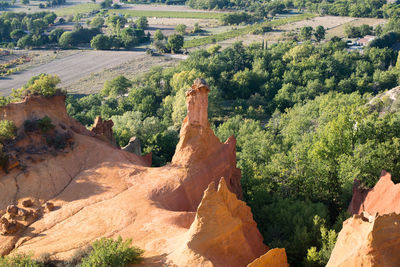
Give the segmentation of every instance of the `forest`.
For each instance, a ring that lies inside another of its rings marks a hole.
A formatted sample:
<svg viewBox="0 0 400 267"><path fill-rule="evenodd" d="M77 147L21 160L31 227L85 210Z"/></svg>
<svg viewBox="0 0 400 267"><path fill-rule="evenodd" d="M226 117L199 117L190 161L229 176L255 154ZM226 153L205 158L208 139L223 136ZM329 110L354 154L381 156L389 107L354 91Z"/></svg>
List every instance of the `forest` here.
<svg viewBox="0 0 400 267"><path fill-rule="evenodd" d="M54 25L57 15L53 12L43 11L30 14L22 12L5 12L0 15L0 44L4 47L12 48L16 46L20 48L57 47L64 49L69 49L74 48L79 45L90 43L91 47L97 50L104 50L124 48L131 48L139 44L150 40L150 35L145 33L148 23L146 17L140 17L128 27L124 27L128 22L126 18L115 15L107 16L106 20L99 15L88 21L88 27L84 27L79 23L80 15L75 16L75 23L72 31L67 31L62 28L50 28ZM101 31L105 23L109 28L108 33ZM61 25L65 22L63 18L57 20L57 25Z"/></svg>

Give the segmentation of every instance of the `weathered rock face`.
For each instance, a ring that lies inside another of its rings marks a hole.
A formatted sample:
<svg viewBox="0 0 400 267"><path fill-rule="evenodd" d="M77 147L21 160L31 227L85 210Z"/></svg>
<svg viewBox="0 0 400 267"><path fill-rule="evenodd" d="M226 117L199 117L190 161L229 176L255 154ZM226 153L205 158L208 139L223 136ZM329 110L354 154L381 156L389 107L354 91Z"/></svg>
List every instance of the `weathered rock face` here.
<svg viewBox="0 0 400 267"><path fill-rule="evenodd" d="M393 213L379 216L373 215L364 212L360 215L355 215L343 223L343 228L339 234L336 244L333 250L329 261L326 267L335 267L339 266L343 267L374 266L381 266L394 267L399 266L400 260L400 215Z"/></svg>
<svg viewBox="0 0 400 267"><path fill-rule="evenodd" d="M287 258L286 253L284 248L276 248L270 250L265 254L258 258L248 265L246 266L249 267L266 267L264 266L273 267L289 267L289 265L287 262Z"/></svg>
<svg viewBox="0 0 400 267"><path fill-rule="evenodd" d="M131 137L129 141L128 145L127 145L121 149L123 150L140 156L141 154L141 145L140 140L136 137Z"/></svg>
<svg viewBox="0 0 400 267"><path fill-rule="evenodd" d="M0 120L8 120L13 121L17 128L23 129L23 123L27 120L42 118L48 116L56 127L62 126L63 127L67 126L76 133L93 136L87 129L67 114L65 106L65 96L55 96L50 99L40 96L29 96L24 99L24 101L10 104L0 109Z"/></svg>
<svg viewBox="0 0 400 267"><path fill-rule="evenodd" d="M205 81L197 79L187 93L187 116L184 120L180 133L180 140L177 146L172 161L171 166L182 169L186 172L184 180L170 184L160 192L154 193L154 200L163 199L165 207L172 210L180 211L184 210L195 211L200 202L204 191L212 181L217 182L218 177L224 177L230 191L236 194L239 199L243 198L240 182L241 172L236 166L236 140L232 135L225 143L221 143L211 129L207 119L208 97L209 88Z"/></svg>
<svg viewBox="0 0 400 267"><path fill-rule="evenodd" d="M99 138L103 140L111 143L112 145L117 146L116 141L113 135L113 131L112 128L114 124L112 120L104 120L99 116L97 116L92 127L91 132L95 134L95 137Z"/></svg>
<svg viewBox="0 0 400 267"><path fill-rule="evenodd" d="M394 184L391 179L391 175L385 171L382 171L381 177L375 187L371 189L359 189L359 182L355 181L353 188L353 197L348 209L351 214L359 214L364 211L366 211L371 214L378 212L380 215L394 212L396 213L400 213L400 184Z"/></svg>
<svg viewBox="0 0 400 267"><path fill-rule="evenodd" d="M33 253L36 257L48 252L53 259L66 259L76 251L101 237L113 237L132 238L133 244L145 250L145 266L157 266L172 265L193 260L193 255L188 252L197 250L204 254L197 262L211 266L228 266L222 264L225 260L230 263L238 262L245 266L267 250L252 218L250 209L236 197L241 196L240 171L236 167L235 140L232 136L227 142L221 143L211 130L206 119L207 85L199 79L188 94L188 116L185 120L181 132L181 139L171 164L160 168L149 168L147 159L119 149L101 141L66 114L63 98L57 97L50 99L39 97L26 98L23 102L10 104L0 111L0 118L13 120L20 129L26 119L49 116L57 128L71 130L73 137L73 149L57 154L42 154L34 161L27 163L25 171L15 167L8 174L0 173L0 215L5 217L7 205L17 205L19 210L40 209L40 216L29 222L29 227L21 227L16 232L0 235L0 255L17 252ZM12 228L14 221L5 219L2 228ZM217 192L215 188L221 177L225 178ZM189 253L175 257L177 250ZM18 204L29 198L33 203ZM221 258L211 250L219 251ZM203 193L208 188L206 195L203 200ZM181 244L188 245L182 250Z"/></svg>
<svg viewBox="0 0 400 267"><path fill-rule="evenodd" d="M215 266L229 266L233 267L245 266L255 258L265 253L268 249L263 243L263 239L257 228L257 226L252 217L250 209L245 203L237 199L236 195L231 193L227 187L225 180L221 178L217 191L213 181L204 193L203 199L198 207L195 219L190 227L183 245L179 249L175 251L173 256L174 262L181 266L207 266L210 262ZM182 257L182 255L187 255L187 257Z"/></svg>

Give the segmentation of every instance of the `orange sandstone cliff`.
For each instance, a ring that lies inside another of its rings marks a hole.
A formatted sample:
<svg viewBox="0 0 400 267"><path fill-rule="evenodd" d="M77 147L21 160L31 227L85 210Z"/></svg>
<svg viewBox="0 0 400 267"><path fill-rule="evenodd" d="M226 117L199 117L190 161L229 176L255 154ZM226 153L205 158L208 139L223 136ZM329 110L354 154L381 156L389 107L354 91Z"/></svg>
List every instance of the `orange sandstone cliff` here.
<svg viewBox="0 0 400 267"><path fill-rule="evenodd" d="M327 266L333 267L340 266L346 267L367 266L379 266L396 267L400 265L400 187L392 182L390 174L382 170L381 178L373 189L364 189L360 188L360 183L356 180L353 187L353 197L348 209L348 211L354 215L345 221L341 230Z"/></svg>
<svg viewBox="0 0 400 267"><path fill-rule="evenodd" d="M207 117L208 85L198 78L187 94L188 113L183 123L177 148L171 164L158 168L149 168L147 159L118 149L107 140L100 139L67 115L63 96L58 96L48 99L38 96L31 96L19 103L13 103L0 110L0 118L14 121L18 129L18 140L8 148L20 165L0 175L0 255L17 252L34 252L35 257L47 252L55 259L65 259L100 237L115 237L132 238L133 244L145 250L145 266L162 266L166 264L181 266L224 266L245 266L269 250L263 243L249 208L241 201L240 170L236 168L235 139L232 137L222 144L210 129ZM55 126L46 137L64 136L68 145L55 148L47 146L42 133L33 131L28 133L24 130L24 121L39 119L47 115Z"/></svg>
<svg viewBox="0 0 400 267"><path fill-rule="evenodd" d="M359 214L364 211L366 211L371 214L377 212L380 214L385 214L394 212L400 214L400 184L394 184L391 178L391 174L385 171L382 171L381 176L379 180L375 186L371 189L361 189L357 180L355 182L353 188L353 197L348 209L351 214Z"/></svg>
<svg viewBox="0 0 400 267"><path fill-rule="evenodd" d="M400 260L400 215L393 213L382 215L373 215L363 212L361 215L355 215L343 223L343 228L339 234L336 244L333 250L329 261L327 267L379 266L392 267L399 266Z"/></svg>

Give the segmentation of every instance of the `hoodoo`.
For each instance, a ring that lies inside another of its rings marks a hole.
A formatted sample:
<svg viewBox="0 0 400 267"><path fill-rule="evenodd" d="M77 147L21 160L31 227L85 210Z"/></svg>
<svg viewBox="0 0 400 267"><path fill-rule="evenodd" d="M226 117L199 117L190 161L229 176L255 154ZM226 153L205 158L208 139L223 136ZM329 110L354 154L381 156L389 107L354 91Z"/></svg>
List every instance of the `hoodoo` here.
<svg viewBox="0 0 400 267"><path fill-rule="evenodd" d="M394 267L399 266L400 260L400 228L400 207L399 203L400 193L399 185L395 185L391 179L391 175L385 171L382 171L381 178L373 189L364 189L360 188L360 183L356 180L353 187L353 197L348 209L348 211L354 215L345 221L341 230L327 266L331 267L344 266L342 267L371 266L383 266Z"/></svg>
<svg viewBox="0 0 400 267"><path fill-rule="evenodd" d="M67 115L62 96L48 98L37 96L28 97L22 102L9 104L0 111L0 117L14 122L18 129L17 141L10 144L9 152L18 147L17 160L23 163L24 168L17 166L8 173L1 173L0 217L0 254L33 252L35 257L48 252L53 259L65 259L100 237L113 237L132 238L133 244L145 250L145 265L160 266L167 264L185 266L191 262L208 266L245 266L268 251L254 221L249 207L241 200L240 170L236 166L236 140L232 137L222 144L211 129L207 119L208 86L203 80L197 79L187 94L188 113L183 123L177 148L171 164L158 168L149 168L146 159L113 146L109 140L95 137L104 134L103 123L99 133L90 132ZM35 128L24 129L25 122L33 123L47 116L54 127L47 135L70 133L69 146L53 148L42 138L44 134ZM25 140L35 140L37 148L27 147ZM109 122L105 133L110 137L109 126ZM40 153L31 153L40 148Z"/></svg>

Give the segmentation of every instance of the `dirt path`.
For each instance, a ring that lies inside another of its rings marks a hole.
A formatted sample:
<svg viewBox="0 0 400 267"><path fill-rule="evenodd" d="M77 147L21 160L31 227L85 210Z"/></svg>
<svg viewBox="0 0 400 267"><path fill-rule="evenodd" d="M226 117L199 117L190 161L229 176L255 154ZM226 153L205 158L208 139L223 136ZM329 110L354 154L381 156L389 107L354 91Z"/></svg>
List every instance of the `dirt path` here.
<svg viewBox="0 0 400 267"><path fill-rule="evenodd" d="M139 67L138 69L133 66L132 72L138 71L143 72L143 64L138 64L141 62L147 62L145 69L148 69L153 65L148 63L153 61L158 62L159 60L145 54L145 52L139 51L78 51L71 55L58 59L52 61L43 65L35 66L18 74L7 76L6 78L0 79L0 91L3 95L7 95L11 93L12 88L20 88L33 76L43 73L59 75L61 82L60 87L64 88L68 88L75 83L85 77L109 69L113 69L120 65L126 65L129 63Z"/></svg>

